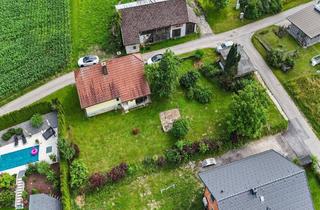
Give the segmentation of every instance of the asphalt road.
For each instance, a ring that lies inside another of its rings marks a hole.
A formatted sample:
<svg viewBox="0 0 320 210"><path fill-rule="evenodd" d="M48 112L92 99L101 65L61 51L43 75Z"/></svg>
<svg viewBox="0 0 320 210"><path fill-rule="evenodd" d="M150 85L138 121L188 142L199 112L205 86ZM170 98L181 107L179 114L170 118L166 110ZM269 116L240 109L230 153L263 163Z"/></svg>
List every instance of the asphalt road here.
<svg viewBox="0 0 320 210"><path fill-rule="evenodd" d="M233 30L219 34L205 36L193 41L171 47L169 48L177 54L185 53L200 49L212 47L216 47L218 43L227 40L232 40L244 46L247 53L251 59L271 93L276 99L287 116L290 123L289 130L282 135L282 139L288 143L298 157L310 152L315 155L316 155L320 161L320 142L305 118L299 110L285 90L255 48L251 42L251 37L255 31L259 30L268 26L282 22L290 15L314 3L312 2L299 6L276 15L255 22ZM0 115L19 109L32 103L66 86L74 83L73 73L68 73L28 93L5 105L0 108ZM159 53L163 53L165 49L143 54L143 58L146 60L152 56Z"/></svg>

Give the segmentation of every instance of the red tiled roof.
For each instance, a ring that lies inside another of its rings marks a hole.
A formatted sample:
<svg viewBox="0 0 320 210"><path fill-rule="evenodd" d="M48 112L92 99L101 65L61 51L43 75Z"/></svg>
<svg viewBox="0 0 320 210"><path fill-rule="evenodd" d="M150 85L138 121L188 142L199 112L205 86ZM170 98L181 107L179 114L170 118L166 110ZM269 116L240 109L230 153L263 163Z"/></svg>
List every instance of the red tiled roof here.
<svg viewBox="0 0 320 210"><path fill-rule="evenodd" d="M106 62L108 75L104 75L102 69L102 65L100 64L78 69L74 72L77 90L79 97L81 108L86 108L97 104L115 99L120 98L122 102L128 101L145 96L150 95L150 88L144 76L144 63L140 54L134 54L125 56L118 58L112 59Z"/></svg>

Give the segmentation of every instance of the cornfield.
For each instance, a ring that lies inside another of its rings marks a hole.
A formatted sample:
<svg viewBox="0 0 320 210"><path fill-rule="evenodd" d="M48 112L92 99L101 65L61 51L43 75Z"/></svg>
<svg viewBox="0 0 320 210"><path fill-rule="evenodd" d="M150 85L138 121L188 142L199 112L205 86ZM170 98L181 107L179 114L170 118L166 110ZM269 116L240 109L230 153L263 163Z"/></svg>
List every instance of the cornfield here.
<svg viewBox="0 0 320 210"><path fill-rule="evenodd" d="M67 66L69 60L71 49L70 24L69 13L69 0L20 0L16 1L8 0L1 0L0 21L1 19L0 30L0 99L18 91L31 85L38 81L54 74Z"/></svg>

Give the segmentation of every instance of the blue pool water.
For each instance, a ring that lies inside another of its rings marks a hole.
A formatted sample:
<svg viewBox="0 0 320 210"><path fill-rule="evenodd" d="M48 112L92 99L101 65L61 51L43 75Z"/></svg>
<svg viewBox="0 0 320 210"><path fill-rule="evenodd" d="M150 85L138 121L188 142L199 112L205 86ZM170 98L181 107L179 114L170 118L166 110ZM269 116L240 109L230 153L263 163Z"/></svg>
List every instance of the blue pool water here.
<svg viewBox="0 0 320 210"><path fill-rule="evenodd" d="M39 155L38 154L34 156L31 155L31 151L33 147L29 147L29 148L24 149L9 153L1 155L0 156L0 172L5 170L14 168L20 166L24 165L38 161L39 157ZM38 150L39 151L39 145L35 146Z"/></svg>

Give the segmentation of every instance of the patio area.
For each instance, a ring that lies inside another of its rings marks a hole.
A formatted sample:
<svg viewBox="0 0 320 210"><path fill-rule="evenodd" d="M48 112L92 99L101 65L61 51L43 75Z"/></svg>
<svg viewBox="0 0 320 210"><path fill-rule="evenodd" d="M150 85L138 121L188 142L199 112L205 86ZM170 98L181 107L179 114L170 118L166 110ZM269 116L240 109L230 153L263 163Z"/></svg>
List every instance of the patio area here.
<svg viewBox="0 0 320 210"><path fill-rule="evenodd" d="M26 170L29 163L34 163L40 161L45 161L51 164L58 162L59 158L57 143L58 140L57 135L58 130L57 125L57 117L55 113L50 113L43 116L44 122L40 128L36 129L31 127L29 121L20 124L13 127L17 128L19 127L23 129L24 134L26 142L24 143L20 137L18 141L18 145L15 145L14 138L10 139L7 143L1 140L0 153L0 173L6 172L10 174L17 174L19 171ZM37 154L31 154L31 151L36 148L38 150ZM57 157L53 160L52 156ZM6 131L1 131L0 136L1 134Z"/></svg>

